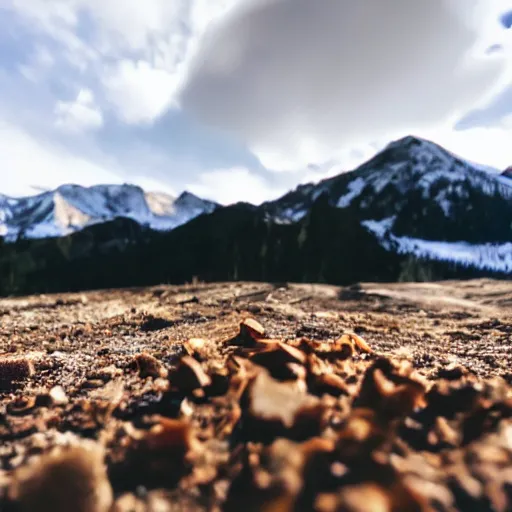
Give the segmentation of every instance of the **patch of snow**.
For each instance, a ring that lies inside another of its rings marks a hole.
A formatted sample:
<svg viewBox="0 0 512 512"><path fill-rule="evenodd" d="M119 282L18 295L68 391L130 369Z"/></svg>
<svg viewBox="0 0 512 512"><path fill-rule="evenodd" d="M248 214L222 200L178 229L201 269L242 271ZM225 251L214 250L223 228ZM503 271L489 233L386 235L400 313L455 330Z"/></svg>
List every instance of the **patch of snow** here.
<svg viewBox="0 0 512 512"><path fill-rule="evenodd" d="M382 172L382 170L377 171L370 175L370 181L372 186L375 193L380 193L386 186L390 181L396 182L400 182L401 180L400 172L407 168L407 164L402 163L393 164L386 166L386 172Z"/></svg>
<svg viewBox="0 0 512 512"><path fill-rule="evenodd" d="M344 195L339 198L337 203L337 207L342 208L346 208L351 204L352 200L361 194L367 183L363 178L359 177L352 181L348 185L348 192Z"/></svg>
<svg viewBox="0 0 512 512"><path fill-rule="evenodd" d="M500 174L500 170L496 169L496 168L468 160L465 160L466 163L471 166L479 170L489 173L489 174L498 175Z"/></svg>
<svg viewBox="0 0 512 512"><path fill-rule="evenodd" d="M161 216L171 215L175 213L175 209L174 205L175 201L175 198L169 195L164 193L154 192L146 192L145 195L146 201L150 210L154 215Z"/></svg>
<svg viewBox="0 0 512 512"><path fill-rule="evenodd" d="M497 178L500 183L511 190L512 190L512 178L506 176L500 175L498 175Z"/></svg>
<svg viewBox="0 0 512 512"><path fill-rule="evenodd" d="M54 211L55 223L64 231L70 228L80 228L86 225L90 222L90 217L66 201L64 197L58 192L54 194Z"/></svg>
<svg viewBox="0 0 512 512"><path fill-rule="evenodd" d="M294 223L299 221L305 217L309 210L307 207L302 208L300 207L290 207L279 211L275 214L267 214L266 217L267 220L281 225L286 225Z"/></svg>
<svg viewBox="0 0 512 512"><path fill-rule="evenodd" d="M502 243L472 244L465 242L449 242L419 239L408 237L398 237L389 232L389 218L379 221L372 220L361 222L365 227L377 236L382 246L388 250L394 250L400 254L412 254L420 258L426 258L434 260L452 262L468 267L472 267L482 270L487 270L508 273L512 273L512 242Z"/></svg>
<svg viewBox="0 0 512 512"><path fill-rule="evenodd" d="M362 221L362 225L381 238L385 236L387 232L391 229L395 220L395 216L377 220L370 220Z"/></svg>
<svg viewBox="0 0 512 512"><path fill-rule="evenodd" d="M71 228L65 229L51 223L39 223L32 226L26 230L23 234L23 238L41 238L58 237L66 235L73 231Z"/></svg>
<svg viewBox="0 0 512 512"><path fill-rule="evenodd" d="M435 198L435 200L442 210L445 216L449 218L452 205L452 201L447 197L449 193L455 191L451 185L450 186L440 191Z"/></svg>
<svg viewBox="0 0 512 512"><path fill-rule="evenodd" d="M302 209L297 210L292 208L287 208L281 212L281 216L293 222L297 222L301 220L307 213L307 209Z"/></svg>

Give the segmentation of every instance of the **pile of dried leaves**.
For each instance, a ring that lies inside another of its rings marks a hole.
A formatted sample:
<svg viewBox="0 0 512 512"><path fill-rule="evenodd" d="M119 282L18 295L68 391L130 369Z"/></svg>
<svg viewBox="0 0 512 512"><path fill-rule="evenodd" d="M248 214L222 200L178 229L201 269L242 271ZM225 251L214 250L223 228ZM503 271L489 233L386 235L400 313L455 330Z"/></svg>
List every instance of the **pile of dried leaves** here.
<svg viewBox="0 0 512 512"><path fill-rule="evenodd" d="M481 380L460 366L447 367L434 379L427 380L406 361L375 354L367 343L355 334L346 334L334 342L268 339L262 326L254 318L242 321L239 335L220 344L203 339L187 340L177 361L168 363L149 353L139 353L123 368L113 366L100 369L84 383L88 390L87 398L70 400L59 386L36 394L15 393L35 373L31 361L5 355L0 362L0 385L14 397L0 413L0 437L6 442L0 450L3 470L0 474L0 509L11 511L68 511L107 512L187 510L268 511L401 511L512 510L512 395L510 386L502 379ZM143 391L130 392L130 381L143 379Z"/></svg>

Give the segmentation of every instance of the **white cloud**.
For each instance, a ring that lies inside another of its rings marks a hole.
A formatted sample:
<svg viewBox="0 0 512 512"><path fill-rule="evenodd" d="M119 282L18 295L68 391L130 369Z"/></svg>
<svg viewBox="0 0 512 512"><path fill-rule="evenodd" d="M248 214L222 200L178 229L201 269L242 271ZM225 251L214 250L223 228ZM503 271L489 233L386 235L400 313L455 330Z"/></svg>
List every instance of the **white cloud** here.
<svg viewBox="0 0 512 512"><path fill-rule="evenodd" d="M93 93L88 89L81 89L78 94L76 100L69 102L59 101L55 108L55 113L57 117L56 124L58 127L71 132L80 132L86 130L97 129L101 127L104 123L102 112L96 105Z"/></svg>
<svg viewBox="0 0 512 512"><path fill-rule="evenodd" d="M236 167L238 168L214 170L207 172L201 174L196 182L190 184L185 188L195 194L201 197L210 199L226 205L241 201L249 202L255 204L259 204L269 199L276 198L285 192L286 188L280 189L275 188L270 185L259 175L251 172L247 169L242 167Z"/></svg>
<svg viewBox="0 0 512 512"><path fill-rule="evenodd" d="M493 43L501 42L510 61L511 45L492 23L483 23L497 5L503 9L512 5L512 0L233 0L82 0L0 0L1 8L14 10L34 37L34 52L18 69L48 93L46 99L76 83L95 84L96 99L83 92L73 101L61 97L55 108L56 124L69 132L95 129L103 125L103 111L113 112L127 124L149 124L176 104L176 97L185 80L183 105L214 125L244 138L269 168L294 171L271 176L273 187L258 172L239 167L205 173L196 181L184 170L178 178L175 155L160 153L165 161L156 162L153 144L146 153L129 145L118 158L126 164L120 174L135 176L130 181L149 189L173 191L158 180L135 174L143 167L151 177L174 172L180 188L188 179L196 193L229 202L242 199L257 203L276 196L303 181L316 180L353 168L390 140L411 132L431 138L464 157L500 167L509 164L510 118L494 128L452 132L448 122L484 98L504 67L498 54L495 60L464 59L481 32ZM27 189L30 183L52 186L71 181L87 184L122 181L116 170L118 165L98 164L9 126L10 135L0 142L0 156L6 155L18 176L8 176L0 188ZM38 134L51 120L52 101L37 115ZM309 162L322 163L318 169L305 168ZM101 149L89 147L104 162ZM32 40L28 37L22 41L28 47ZM478 16L478 31L473 26Z"/></svg>
<svg viewBox="0 0 512 512"><path fill-rule="evenodd" d="M470 162L501 170L512 165L512 147L509 143L512 139L512 117L509 123L493 127L478 127L457 131L447 127L428 131L422 134L425 138L434 142L456 155ZM377 143L364 145L353 150L340 152L334 161L310 168L304 173L300 173L299 181L304 182L312 181L316 182L322 179L353 170L371 158L378 152L384 149L391 140L383 139Z"/></svg>
<svg viewBox="0 0 512 512"><path fill-rule="evenodd" d="M39 81L41 77L44 77L47 72L51 69L55 62L54 57L46 47L41 45L38 45L30 59L30 63L19 65L19 71L24 77L33 82Z"/></svg>
<svg viewBox="0 0 512 512"><path fill-rule="evenodd" d="M11 9L23 18L36 33L43 33L61 45L55 56L64 60L82 73L91 72L103 84L106 96L121 119L130 124L151 122L166 111L173 103L174 94L202 34L213 19L217 18L238 0L129 0L121 3L117 0L4 0L2 7ZM23 64L21 71L28 79L35 80L34 66ZM82 26L85 18L87 27Z"/></svg>
<svg viewBox="0 0 512 512"><path fill-rule="evenodd" d="M148 40L162 34L170 34L185 19L190 19L193 23L192 29L203 29L210 20L221 15L235 3L244 0L175 0L171 2L167 0L125 0L121 3L117 0L2 0L2 8L13 10L38 25L39 29L49 32L57 27L73 29L77 27L82 13L87 13L95 24L101 36L109 40L113 47L116 39L119 46L125 46L138 49L146 47Z"/></svg>
<svg viewBox="0 0 512 512"><path fill-rule="evenodd" d="M104 45L111 51L117 47L135 49L145 49L149 43L152 37L164 34L175 29L178 20L183 17L186 4L180 1L146 0L142 2L138 0L125 0L121 3L117 0L81 0L76 2L91 15L100 31L100 36Z"/></svg>
<svg viewBox="0 0 512 512"><path fill-rule="evenodd" d="M477 127L459 131L447 130L440 130L435 133L432 133L430 138L452 152L467 160L502 170L511 165L512 165L512 146L510 142L512 139L512 126L501 125L494 127Z"/></svg>
<svg viewBox="0 0 512 512"><path fill-rule="evenodd" d="M104 82L106 96L115 109L120 118L129 124L134 124L151 122L166 111L172 103L174 94L177 84L177 80L175 75L164 70L155 68L145 61L134 62L129 60L123 60L107 72L104 78Z"/></svg>
<svg viewBox="0 0 512 512"><path fill-rule="evenodd" d="M496 3L491 5L485 0L433 0L418 2L407 0L315 0L248 0L235 14L216 26L205 39L192 65L181 95L181 105L209 123L243 138L268 168L295 168L313 161L324 161L340 150L374 140L393 138L409 133L452 124L462 113L495 93L504 75L505 62L502 56L482 58L475 51L485 48L482 37L489 37L497 24Z"/></svg>
<svg viewBox="0 0 512 512"><path fill-rule="evenodd" d="M69 63L83 71L87 68L89 63L97 59L98 55L95 46L84 40L77 34L82 6L82 0L4 0L2 8L11 10L18 14L27 24L27 28L31 28L36 34L44 34L62 46L62 54L57 56L55 52L52 56L54 60L62 55Z"/></svg>
<svg viewBox="0 0 512 512"><path fill-rule="evenodd" d="M73 154L61 147L36 138L26 131L16 126L0 121L0 154L2 158L2 165L1 194L15 196L30 195L34 193L34 187L55 188L65 183L74 183L85 186L89 186L100 183L122 183L123 181L116 169L89 160Z"/></svg>
<svg viewBox="0 0 512 512"><path fill-rule="evenodd" d="M9 8L21 14L30 20L38 24L39 28L43 30L50 30L56 27L71 26L76 26L78 21L77 2L74 0L5 0L3 8Z"/></svg>

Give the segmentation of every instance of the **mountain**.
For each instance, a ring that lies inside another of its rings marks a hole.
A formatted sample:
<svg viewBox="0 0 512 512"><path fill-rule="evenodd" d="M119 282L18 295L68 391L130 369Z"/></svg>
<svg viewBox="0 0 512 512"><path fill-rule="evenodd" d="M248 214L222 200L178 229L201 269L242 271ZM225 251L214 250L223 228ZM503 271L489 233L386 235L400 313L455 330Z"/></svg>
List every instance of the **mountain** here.
<svg viewBox="0 0 512 512"><path fill-rule="evenodd" d="M265 203L264 207L268 212L269 216L279 222L285 223L300 220L321 194L326 194L331 205L341 208L356 206L361 212L361 216L370 218L398 216L411 202L415 207L417 201L427 202L441 209L446 219L455 219L457 214L457 206L463 203L468 207L468 199L472 192L490 197L496 194L507 200L512 198L512 186L500 179L498 175L461 159L432 142L409 136L389 144L384 150L352 172L344 173L316 184L301 185L295 190L275 201Z"/></svg>
<svg viewBox="0 0 512 512"><path fill-rule="evenodd" d="M87 188L76 185L64 185L55 190L28 197L14 198L0 195L0 235L10 242L20 237L29 238L61 237L70 234L92 225L111 221L120 217L128 218L157 230L169 230L187 222L200 214L213 212L219 205L185 192L177 198L161 193L144 192L140 187L129 185L100 185Z"/></svg>
<svg viewBox="0 0 512 512"><path fill-rule="evenodd" d="M278 200L263 205L269 218L281 223L296 222L304 217L318 198L323 195L332 207L352 210L366 229L373 233L383 247L389 250L436 260L448 261L500 272L512 272L512 229L512 182L487 168L467 162L429 141L409 136L391 143L373 158L352 172L339 175L316 184L302 185Z"/></svg>
<svg viewBox="0 0 512 512"><path fill-rule="evenodd" d="M244 280L315 282L346 284L364 281L429 280L488 276L506 278L512 274L512 184L497 172L465 161L431 142L412 136L391 143L373 158L355 170L312 184L302 185L279 199L256 206L243 203L213 209L211 214L197 216L169 231L155 230L153 224L122 218L91 226L65 237L21 241L0 247L0 293L32 293L106 287L186 282L196 278L207 281ZM146 200L154 211L168 215L174 206L158 195ZM201 210L201 200L187 194L180 203L187 212Z"/></svg>

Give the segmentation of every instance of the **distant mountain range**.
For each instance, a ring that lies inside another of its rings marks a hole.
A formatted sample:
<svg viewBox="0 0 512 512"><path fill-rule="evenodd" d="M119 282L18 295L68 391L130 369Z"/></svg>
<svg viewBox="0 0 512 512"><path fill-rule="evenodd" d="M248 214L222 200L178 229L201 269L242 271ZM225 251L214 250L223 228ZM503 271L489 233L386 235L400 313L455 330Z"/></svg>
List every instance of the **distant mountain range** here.
<svg viewBox="0 0 512 512"><path fill-rule="evenodd" d="M107 222L122 217L132 219L138 223L156 230L170 230L189 221L200 214L213 212L219 205L199 198L185 191L177 199L165 193L144 192L140 187L132 185L99 185L87 188L76 185L63 185L54 191L44 192L34 196L19 198L13 198L0 195L0 235L10 242L20 238L34 238L57 237L68 235L92 225Z"/></svg>
<svg viewBox="0 0 512 512"><path fill-rule="evenodd" d="M0 276L3 293L20 293L169 282L182 282L195 277L206 280L322 281L341 284L365 280L424 280L489 275L506 278L512 274L512 179L503 173L467 162L431 142L412 136L391 143L373 158L355 170L312 184L301 185L281 198L256 206L242 203L223 207L186 193L176 199L161 195L148 194L133 186L61 187L56 191L18 200L0 198L0 219L9 240L19 239L16 243L5 243L0 250Z"/></svg>

